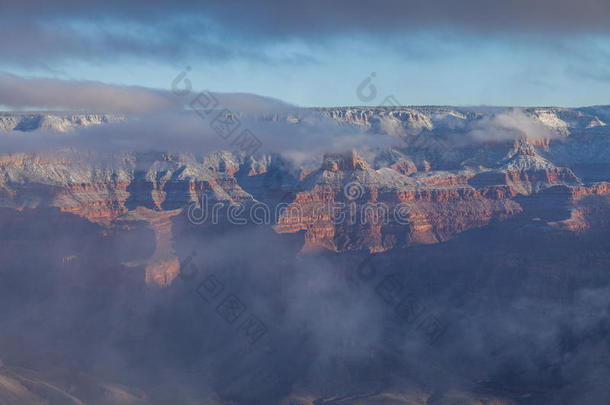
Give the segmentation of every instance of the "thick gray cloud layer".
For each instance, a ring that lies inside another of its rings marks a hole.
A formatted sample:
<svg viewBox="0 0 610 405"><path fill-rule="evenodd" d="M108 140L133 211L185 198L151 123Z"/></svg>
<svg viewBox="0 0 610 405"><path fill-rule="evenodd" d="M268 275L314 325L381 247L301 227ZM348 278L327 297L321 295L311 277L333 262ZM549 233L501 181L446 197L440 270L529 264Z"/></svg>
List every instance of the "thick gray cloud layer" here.
<svg viewBox="0 0 610 405"><path fill-rule="evenodd" d="M5 11L24 15L85 17L92 18L100 15L113 18L139 20L165 19L173 15L198 15L210 18L222 25L245 32L272 35L313 35L347 31L384 31L396 29L407 29L414 26L425 27L431 25L450 25L467 28L520 30L524 29L559 31L609 31L610 3L604 0L502 0L498 1L476 0L455 1L451 0L385 0L374 2L355 0L292 2L269 0L254 2L229 2L217 0L199 1L186 0L178 1L161 0L153 3L146 1L136 1L126 2L114 0L93 3L68 0L49 2L38 0L10 0L2 2Z"/></svg>
<svg viewBox="0 0 610 405"><path fill-rule="evenodd" d="M277 63L315 63L311 56L296 53L279 58L266 53L263 45L291 39L324 40L337 36L405 34L420 29L436 29L521 35L525 33L545 34L610 33L610 3L605 0L502 0L498 1L476 0L455 1L451 0L385 0L372 3L363 1L333 1L284 2L268 0L255 2L195 1L186 0L178 2L163 0L152 3L139 0L128 2L112 0L101 2L82 2L71 0L48 2L36 0L6 0L0 6L0 51L5 62L34 67L53 66L53 61L74 59L92 62L108 62L118 58L146 58L174 63L198 58L213 62L235 59Z"/></svg>
<svg viewBox="0 0 610 405"><path fill-rule="evenodd" d="M27 79L3 73L0 77L0 104L16 109L27 108L54 109L87 110L91 111L110 112L140 113L152 111L164 111L176 109L176 104L166 92L133 86L118 86L95 82L88 82L66 81L42 78L35 78Z"/></svg>
<svg viewBox="0 0 610 405"><path fill-rule="evenodd" d="M27 109L56 110L70 110L92 112L147 113L168 112L184 110L197 93L194 88L190 93L190 97L178 96L170 91L153 89L137 86L123 86L91 81L73 81L44 78L24 78L16 75L0 73L0 106L6 106L13 110ZM277 111L288 105L278 100L255 95L234 93L213 93L222 107L237 112L254 112ZM184 91L184 83L180 82L176 91Z"/></svg>

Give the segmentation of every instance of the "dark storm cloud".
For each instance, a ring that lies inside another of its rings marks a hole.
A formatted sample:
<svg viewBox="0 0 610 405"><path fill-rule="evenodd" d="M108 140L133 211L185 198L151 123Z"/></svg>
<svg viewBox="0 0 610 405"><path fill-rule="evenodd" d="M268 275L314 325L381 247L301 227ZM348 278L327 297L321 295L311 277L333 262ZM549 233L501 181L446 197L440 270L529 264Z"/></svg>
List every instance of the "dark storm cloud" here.
<svg viewBox="0 0 610 405"><path fill-rule="evenodd" d="M263 45L291 39L322 41L336 36L357 34L370 35L404 34L419 29L435 29L513 34L533 33L542 34L609 33L610 3L604 0L586 0L498 1L470 0L458 2L450 0L422 1L387 0L373 3L361 1L346 1L324 2L317 0L299 3L289 3L271 0L255 2L190 1L172 2L165 0L156 2L132 1L79 2L72 0L49 2L30 0L21 1L9 0L0 5L0 51L5 62L23 65L34 64L41 66L59 59L71 58L107 62L119 58L147 58L173 63L196 59L215 62L233 59L248 60L266 63L315 63L311 56L296 53L283 56L269 55Z"/></svg>
<svg viewBox="0 0 610 405"><path fill-rule="evenodd" d="M119 19L147 21L178 15L202 15L232 30L251 34L284 35L309 35L326 34L347 31L380 32L397 29L407 29L414 26L421 27L450 24L457 27L499 30L520 30L524 28L532 30L567 31L609 31L607 21L610 14L610 4L604 0L519 0L490 2L485 0L467 0L459 2L448 0L425 1L421 0L386 0L373 3L366 1L341 0L332 2L316 0L305 2L285 2L274 0L250 2L202 1L171 1L165 0L154 2L136 1L126 2L114 0L90 3L69 0L50 2L35 0L16 1L3 2L4 11L24 16L58 16L94 18L100 15Z"/></svg>
<svg viewBox="0 0 610 405"><path fill-rule="evenodd" d="M210 32L204 23L197 21L173 21L169 19L155 22L154 26L149 26L147 22L141 21L117 22L113 20L91 22L86 15L78 20L65 19L9 18L0 16L0 36L5 39L0 43L0 52L3 56L3 62L20 64L27 68L45 67L54 62L79 59L97 63L107 63L122 59L136 59L140 58L165 61L178 65L187 60L205 60L211 63L233 59L245 59L267 64L273 60L264 53L250 49L234 41L222 40ZM305 59L304 55L294 53L278 61L286 63L311 63L316 61Z"/></svg>

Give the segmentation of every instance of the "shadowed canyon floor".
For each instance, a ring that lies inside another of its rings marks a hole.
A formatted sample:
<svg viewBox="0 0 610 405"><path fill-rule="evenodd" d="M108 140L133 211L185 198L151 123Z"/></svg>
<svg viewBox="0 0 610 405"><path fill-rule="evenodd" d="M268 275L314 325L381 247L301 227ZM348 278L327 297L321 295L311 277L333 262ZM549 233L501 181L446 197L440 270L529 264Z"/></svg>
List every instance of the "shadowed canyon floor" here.
<svg viewBox="0 0 610 405"><path fill-rule="evenodd" d="M391 141L394 145L331 150L304 161L276 152L248 155L236 152L98 150L79 147L5 152L0 160L0 403L13 404L278 404L282 405L357 404L469 405L600 404L610 400L609 292L610 240L610 106L575 109L544 108L493 110L444 107L344 108L298 110L247 118L271 127L298 128L314 118L333 128ZM0 115L2 136L83 136L91 129L124 124L130 117L88 114L33 113ZM535 122L536 134L507 132L496 123L499 113Z"/></svg>

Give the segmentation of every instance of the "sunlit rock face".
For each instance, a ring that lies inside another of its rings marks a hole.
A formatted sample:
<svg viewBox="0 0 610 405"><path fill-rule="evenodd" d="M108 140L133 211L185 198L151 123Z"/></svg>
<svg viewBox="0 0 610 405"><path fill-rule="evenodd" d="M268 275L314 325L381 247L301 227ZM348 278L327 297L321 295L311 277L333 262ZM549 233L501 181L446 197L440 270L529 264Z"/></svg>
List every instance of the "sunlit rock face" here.
<svg viewBox="0 0 610 405"><path fill-rule="evenodd" d="M178 262L172 252L172 219L179 213L186 215L189 206L200 204L203 195L209 204L253 206L262 202L271 214L268 223L280 234L305 232L303 251L317 250L382 252L395 248L444 242L465 231L521 216L533 219L529 226L568 232L585 232L592 223L607 223L610 171L610 138L605 121L610 117L609 109L531 108L513 114L444 107L347 107L310 110L259 117L261 121L298 126L303 118L314 116L338 123L341 127L377 132L396 138L396 146L373 149L326 153L307 167L297 167L280 154L265 154L251 157L228 152L213 152L200 157L193 153L146 152L106 152L66 149L45 152L9 153L0 156L0 206L15 209L55 208L107 227L131 221L144 221L156 233L157 249L149 260L146 283L164 286L172 282L178 271ZM5 114L0 115L1 130L13 134L41 131L69 132L82 127L122 122L126 116L102 114ZM525 132L513 139L503 139L502 130L527 116L532 134ZM205 226L227 226L228 218L221 218ZM496 138L482 128L500 133ZM277 211L280 200L285 209ZM493 123L487 129L481 122Z"/></svg>

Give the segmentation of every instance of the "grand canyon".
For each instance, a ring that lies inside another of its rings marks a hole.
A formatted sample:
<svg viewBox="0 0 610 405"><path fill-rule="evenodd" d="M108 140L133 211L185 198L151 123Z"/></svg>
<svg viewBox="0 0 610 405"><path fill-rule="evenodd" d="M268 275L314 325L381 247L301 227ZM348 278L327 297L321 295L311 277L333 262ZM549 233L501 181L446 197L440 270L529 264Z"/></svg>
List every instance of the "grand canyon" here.
<svg viewBox="0 0 610 405"><path fill-rule="evenodd" d="M0 257L1 269L0 404L268 404L295 405L342 404L601 404L609 401L610 349L608 342L608 273L610 261L610 107L372 107L282 108L233 114L261 138L261 149L246 152L208 129L219 144L207 148L169 133L144 147L128 138L134 122L153 132L154 118L126 113L8 112L0 114L0 129L4 151L0 156ZM282 141L298 136L297 152L283 150ZM195 110L182 115L200 121Z"/></svg>

